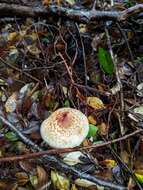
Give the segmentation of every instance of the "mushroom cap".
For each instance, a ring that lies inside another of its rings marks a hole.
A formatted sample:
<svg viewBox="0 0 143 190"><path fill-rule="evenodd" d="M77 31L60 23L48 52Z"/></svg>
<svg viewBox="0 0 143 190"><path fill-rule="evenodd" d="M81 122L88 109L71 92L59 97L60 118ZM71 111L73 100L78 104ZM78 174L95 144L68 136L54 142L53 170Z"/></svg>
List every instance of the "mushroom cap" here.
<svg viewBox="0 0 143 190"><path fill-rule="evenodd" d="M46 142L52 147L57 148L72 148L80 145L86 137L88 133L89 129L89 125L87 117L80 111L72 108L60 108L54 112L45 120L43 122L40 130L42 139Z"/></svg>

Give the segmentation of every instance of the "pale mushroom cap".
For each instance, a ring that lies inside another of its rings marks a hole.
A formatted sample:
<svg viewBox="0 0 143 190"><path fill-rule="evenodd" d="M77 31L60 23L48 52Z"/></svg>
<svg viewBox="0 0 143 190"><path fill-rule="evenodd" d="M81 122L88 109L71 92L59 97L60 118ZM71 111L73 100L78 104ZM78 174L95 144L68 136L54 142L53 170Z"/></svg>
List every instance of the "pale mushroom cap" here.
<svg viewBox="0 0 143 190"><path fill-rule="evenodd" d="M88 133L89 127L88 119L87 118L83 113L78 110L71 108L60 108L54 112L45 120L43 122L41 126L41 135L43 140L48 143L51 147L58 148L72 148L80 145L86 137Z"/></svg>

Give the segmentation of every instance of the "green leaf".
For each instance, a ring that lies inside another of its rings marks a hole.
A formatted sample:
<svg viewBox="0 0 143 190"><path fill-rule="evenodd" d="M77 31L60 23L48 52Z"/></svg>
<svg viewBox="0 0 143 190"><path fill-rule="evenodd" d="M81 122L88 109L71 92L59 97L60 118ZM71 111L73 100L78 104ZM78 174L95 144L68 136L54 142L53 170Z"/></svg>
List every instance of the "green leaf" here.
<svg viewBox="0 0 143 190"><path fill-rule="evenodd" d="M98 130L97 126L93 125L94 124L89 124L89 131L87 136L88 138L93 137L95 136Z"/></svg>
<svg viewBox="0 0 143 190"><path fill-rule="evenodd" d="M17 141L18 139L17 135L15 133L11 132L8 132L4 135L7 140L12 141Z"/></svg>
<svg viewBox="0 0 143 190"><path fill-rule="evenodd" d="M70 104L69 100L65 100L64 105L64 107L70 107Z"/></svg>
<svg viewBox="0 0 143 190"><path fill-rule="evenodd" d="M111 56L105 49L101 48L99 48L98 51L98 57L99 63L103 71L108 74L111 75L114 73L114 66Z"/></svg>
<svg viewBox="0 0 143 190"><path fill-rule="evenodd" d="M143 174L135 173L135 177L136 176L138 181L143 184Z"/></svg>

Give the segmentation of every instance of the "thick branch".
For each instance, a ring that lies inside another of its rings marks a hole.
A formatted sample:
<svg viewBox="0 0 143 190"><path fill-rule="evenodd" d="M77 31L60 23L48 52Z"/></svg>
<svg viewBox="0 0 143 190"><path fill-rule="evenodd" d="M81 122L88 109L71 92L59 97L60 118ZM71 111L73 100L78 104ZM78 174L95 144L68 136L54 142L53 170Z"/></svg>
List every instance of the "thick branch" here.
<svg viewBox="0 0 143 190"><path fill-rule="evenodd" d="M118 20L118 21L126 19L130 16L135 13L142 12L143 10L143 4L139 4L123 11L98 11L93 9L88 11L86 10L77 10L69 8L54 6L49 6L47 9L41 6L37 7L32 7L24 6L13 4L0 3L0 16L10 16L29 17L45 17L49 18L46 16L52 15L64 17L78 22L87 23L91 21L100 20Z"/></svg>

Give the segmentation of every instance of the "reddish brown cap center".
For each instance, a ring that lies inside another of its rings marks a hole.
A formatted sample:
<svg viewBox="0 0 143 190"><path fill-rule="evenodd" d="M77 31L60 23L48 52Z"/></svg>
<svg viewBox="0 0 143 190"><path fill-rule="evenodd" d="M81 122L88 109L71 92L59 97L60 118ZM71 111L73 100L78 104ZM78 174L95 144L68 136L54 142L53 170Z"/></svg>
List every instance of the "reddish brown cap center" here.
<svg viewBox="0 0 143 190"><path fill-rule="evenodd" d="M57 122L59 126L59 127L63 128L67 128L70 127L70 126L72 122L72 117L68 111L67 112L59 113L56 118Z"/></svg>

